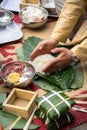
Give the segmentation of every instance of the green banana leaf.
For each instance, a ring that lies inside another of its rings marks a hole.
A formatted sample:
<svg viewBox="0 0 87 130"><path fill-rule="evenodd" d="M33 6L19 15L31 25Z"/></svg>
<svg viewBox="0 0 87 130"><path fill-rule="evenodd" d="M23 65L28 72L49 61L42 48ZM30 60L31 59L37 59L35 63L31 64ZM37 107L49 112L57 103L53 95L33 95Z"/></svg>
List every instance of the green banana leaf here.
<svg viewBox="0 0 87 130"><path fill-rule="evenodd" d="M80 63L76 64L78 65L73 66L74 72L74 78L72 83L71 84L70 88L72 89L81 88L83 85L84 80L84 76L82 68Z"/></svg>
<svg viewBox="0 0 87 130"><path fill-rule="evenodd" d="M73 116L70 112L65 112L67 113L61 116L62 117L55 119L57 120L53 120L51 121L47 119L46 113L45 115L41 110L42 109L38 109L35 113L36 116L44 121L46 124L47 130L58 130L64 126L65 126L74 121L75 118ZM46 122L46 120L48 120L47 123Z"/></svg>
<svg viewBox="0 0 87 130"><path fill-rule="evenodd" d="M14 115L10 114L12 113L5 112L2 110L0 110L0 123L2 124L3 128L3 130L6 128L15 121L18 117ZM26 125L27 121L26 119L23 118L17 122L17 124L11 129L13 129L17 130L15 129L19 130L17 129L23 130L24 126ZM35 129L39 127L38 125L31 124L29 129Z"/></svg>
<svg viewBox="0 0 87 130"><path fill-rule="evenodd" d="M5 101L7 93L5 92L0 92L0 104L3 105L1 104Z"/></svg>
<svg viewBox="0 0 87 130"><path fill-rule="evenodd" d="M74 89L81 88L83 84L83 80L84 80L82 68L80 64L79 64L74 67L70 66L67 68L61 71L55 72L52 74L48 76L48 75L45 76L39 73L37 73L38 77L39 78L34 78L33 82L38 85L43 89L48 91L53 90L61 90L59 89L66 90L66 89L69 90ZM28 61L29 60L29 56L30 54L40 41L41 41L43 40L37 37L32 36L25 40L22 47L17 49L16 52L18 60Z"/></svg>
<svg viewBox="0 0 87 130"><path fill-rule="evenodd" d="M29 56L30 54L40 41L41 41L43 40L37 37L31 36L33 37L30 37L25 40L24 41L23 46L17 49L16 50L18 60L23 60L21 61L25 60L23 61L29 61Z"/></svg>
<svg viewBox="0 0 87 130"><path fill-rule="evenodd" d="M40 86L40 88L44 89L42 90L51 91L52 90L59 91L62 89L58 88L58 86L49 82L49 81L39 76L38 76L37 80L36 78L34 78L33 83L39 86Z"/></svg>
<svg viewBox="0 0 87 130"><path fill-rule="evenodd" d="M6 127L7 127L17 119L17 116L11 114L6 112L3 112L3 110L0 110L0 122L2 125L4 130ZM22 119L21 128L20 126L21 129L25 126L26 122L26 120L24 119Z"/></svg>
<svg viewBox="0 0 87 130"><path fill-rule="evenodd" d="M63 70L55 72L49 75L44 75L40 73L38 73L38 75L52 83L56 85L63 90L64 90L70 87L72 81L74 76L74 71L72 67L73 66L69 66L69 67Z"/></svg>

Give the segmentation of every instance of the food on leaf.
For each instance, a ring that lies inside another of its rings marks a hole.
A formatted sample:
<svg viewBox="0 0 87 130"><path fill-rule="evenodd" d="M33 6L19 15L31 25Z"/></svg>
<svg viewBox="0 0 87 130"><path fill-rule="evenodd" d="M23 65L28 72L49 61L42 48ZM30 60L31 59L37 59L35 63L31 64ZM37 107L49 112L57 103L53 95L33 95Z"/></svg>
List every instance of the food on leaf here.
<svg viewBox="0 0 87 130"><path fill-rule="evenodd" d="M42 70L43 67L49 62L55 58L55 57L50 54L44 54L42 55L41 55L35 58L31 63L34 67L36 72L43 73Z"/></svg>

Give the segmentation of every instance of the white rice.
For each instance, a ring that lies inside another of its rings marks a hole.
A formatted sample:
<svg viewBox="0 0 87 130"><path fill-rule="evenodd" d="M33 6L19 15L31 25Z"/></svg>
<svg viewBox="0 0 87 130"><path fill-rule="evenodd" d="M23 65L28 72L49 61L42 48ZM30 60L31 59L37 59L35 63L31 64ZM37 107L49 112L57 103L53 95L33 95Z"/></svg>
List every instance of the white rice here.
<svg viewBox="0 0 87 130"><path fill-rule="evenodd" d="M36 72L43 73L42 70L42 69L47 63L55 58L55 57L50 54L45 54L41 55L37 57L31 62L30 62L34 67Z"/></svg>
<svg viewBox="0 0 87 130"><path fill-rule="evenodd" d="M35 18L39 18L40 20L45 17L45 15L42 10L36 7L30 6L29 6L25 9L27 10L23 10L22 15L23 21L26 23L35 22L33 21Z"/></svg>

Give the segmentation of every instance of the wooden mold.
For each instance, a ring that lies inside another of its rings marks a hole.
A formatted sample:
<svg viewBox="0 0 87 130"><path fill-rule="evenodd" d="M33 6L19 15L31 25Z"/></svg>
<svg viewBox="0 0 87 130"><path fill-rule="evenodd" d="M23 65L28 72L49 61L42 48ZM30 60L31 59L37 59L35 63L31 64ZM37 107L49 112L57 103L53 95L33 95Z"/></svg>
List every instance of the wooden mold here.
<svg viewBox="0 0 87 130"><path fill-rule="evenodd" d="M39 1L41 0L21 0L20 7L20 9L27 7L29 4L39 4Z"/></svg>
<svg viewBox="0 0 87 130"><path fill-rule="evenodd" d="M9 94L7 98L3 104L3 110L11 113L15 115L20 116L26 118L26 119L30 117L31 114L34 110L36 106L35 101L35 100L37 97L37 93L35 92L30 91L16 88L13 88L13 89L10 94Z"/></svg>

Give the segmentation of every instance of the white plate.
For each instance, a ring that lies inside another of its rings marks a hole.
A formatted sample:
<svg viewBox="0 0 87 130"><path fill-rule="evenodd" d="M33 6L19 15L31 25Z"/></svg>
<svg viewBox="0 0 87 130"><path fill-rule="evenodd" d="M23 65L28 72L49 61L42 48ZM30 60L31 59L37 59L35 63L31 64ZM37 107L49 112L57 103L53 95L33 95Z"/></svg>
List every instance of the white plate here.
<svg viewBox="0 0 87 130"><path fill-rule="evenodd" d="M3 0L1 3L1 7L8 10L12 11L19 12L20 8L20 4L21 0Z"/></svg>
<svg viewBox="0 0 87 130"><path fill-rule="evenodd" d="M0 44L2 44L14 41L18 40L22 38L23 34L21 30L15 22L12 22L12 23L5 27L0 27Z"/></svg>

